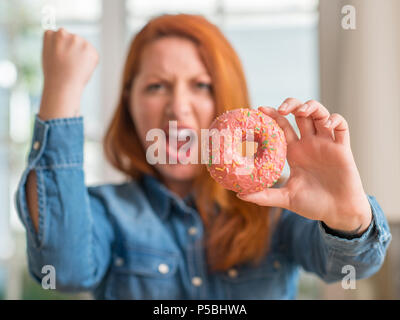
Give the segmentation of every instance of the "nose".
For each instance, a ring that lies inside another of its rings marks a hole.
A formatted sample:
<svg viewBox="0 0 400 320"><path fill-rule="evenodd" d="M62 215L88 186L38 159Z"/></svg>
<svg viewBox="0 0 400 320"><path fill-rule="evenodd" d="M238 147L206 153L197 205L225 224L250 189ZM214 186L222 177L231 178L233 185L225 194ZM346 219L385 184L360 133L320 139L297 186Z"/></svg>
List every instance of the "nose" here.
<svg viewBox="0 0 400 320"><path fill-rule="evenodd" d="M191 100L190 93L188 89L183 83L177 83L172 88L170 97L167 103L166 110L167 115L174 118L179 119L180 117L184 117L190 114L191 106Z"/></svg>

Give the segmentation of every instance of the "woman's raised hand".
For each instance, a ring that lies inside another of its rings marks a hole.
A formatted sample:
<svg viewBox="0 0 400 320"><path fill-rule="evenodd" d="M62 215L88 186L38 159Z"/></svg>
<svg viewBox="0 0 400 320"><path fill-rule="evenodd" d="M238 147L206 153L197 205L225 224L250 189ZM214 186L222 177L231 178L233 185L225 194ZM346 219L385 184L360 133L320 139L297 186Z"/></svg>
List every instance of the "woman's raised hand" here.
<svg viewBox="0 0 400 320"><path fill-rule="evenodd" d="M62 28L57 31L46 30L43 39L42 61L44 78L44 82L41 106L40 107L39 116L42 120L46 120L54 118L73 117L79 114L81 95L95 68L98 62L98 55L96 49L84 39L79 36L72 34Z"/></svg>
<svg viewBox="0 0 400 320"><path fill-rule="evenodd" d="M309 219L322 221L332 229L360 233L367 229L372 219L371 209L362 185L361 179L351 151L349 129L346 120L340 115L335 113L331 114L322 104L314 100L303 103L293 98L287 98L277 110L269 107L259 107L260 111L275 119L283 130L287 141L287 160L290 167L290 176L283 188L269 188L262 191L244 196L238 195L241 199L255 203L259 205L285 208ZM301 136L300 139L285 116L293 112Z"/></svg>

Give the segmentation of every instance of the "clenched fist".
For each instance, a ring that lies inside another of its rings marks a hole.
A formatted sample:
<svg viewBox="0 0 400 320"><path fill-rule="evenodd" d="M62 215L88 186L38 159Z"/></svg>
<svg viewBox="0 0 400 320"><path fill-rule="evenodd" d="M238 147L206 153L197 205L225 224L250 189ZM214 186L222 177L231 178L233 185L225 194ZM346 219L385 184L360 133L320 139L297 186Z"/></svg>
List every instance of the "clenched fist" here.
<svg viewBox="0 0 400 320"><path fill-rule="evenodd" d="M39 117L43 120L79 116L80 100L82 93L94 70L98 62L98 55L96 49L84 39L76 35L69 33L62 28L57 31L53 31L49 30L45 31L43 40L42 63L43 67L44 81L42 100L39 113Z"/></svg>

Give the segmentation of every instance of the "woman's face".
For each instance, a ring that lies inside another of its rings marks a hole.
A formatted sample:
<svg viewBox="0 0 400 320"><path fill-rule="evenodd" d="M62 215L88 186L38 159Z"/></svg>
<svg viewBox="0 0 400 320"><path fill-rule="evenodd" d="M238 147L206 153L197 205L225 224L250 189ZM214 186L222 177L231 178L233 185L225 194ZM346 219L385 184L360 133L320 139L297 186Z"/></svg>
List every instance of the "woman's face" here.
<svg viewBox="0 0 400 320"><path fill-rule="evenodd" d="M192 181L199 172L199 164L181 164L176 156L177 150L183 142L178 142L177 148L172 146L168 135L169 121L177 121L177 136L188 132L187 128L194 130L200 139L200 128L208 128L215 115L211 78L206 69L201 59L195 44L187 39L174 36L169 36L158 39L147 45L142 53L140 69L132 84L130 99L130 110L140 139L146 150L155 141L146 141L146 134L150 129L157 128L164 130L166 137L167 164L155 164L156 169L160 172L167 184ZM178 164L168 164L170 154L177 160Z"/></svg>

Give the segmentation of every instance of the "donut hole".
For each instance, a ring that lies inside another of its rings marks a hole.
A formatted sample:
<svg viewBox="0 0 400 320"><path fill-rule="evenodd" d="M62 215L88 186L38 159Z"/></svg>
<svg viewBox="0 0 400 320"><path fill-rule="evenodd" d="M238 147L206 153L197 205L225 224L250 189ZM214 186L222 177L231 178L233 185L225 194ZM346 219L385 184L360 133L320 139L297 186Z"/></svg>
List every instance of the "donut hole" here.
<svg viewBox="0 0 400 320"><path fill-rule="evenodd" d="M247 157L251 158L256 156L258 149L258 142L256 141L247 141L245 140L243 141L237 145L237 153L241 154L242 157Z"/></svg>

